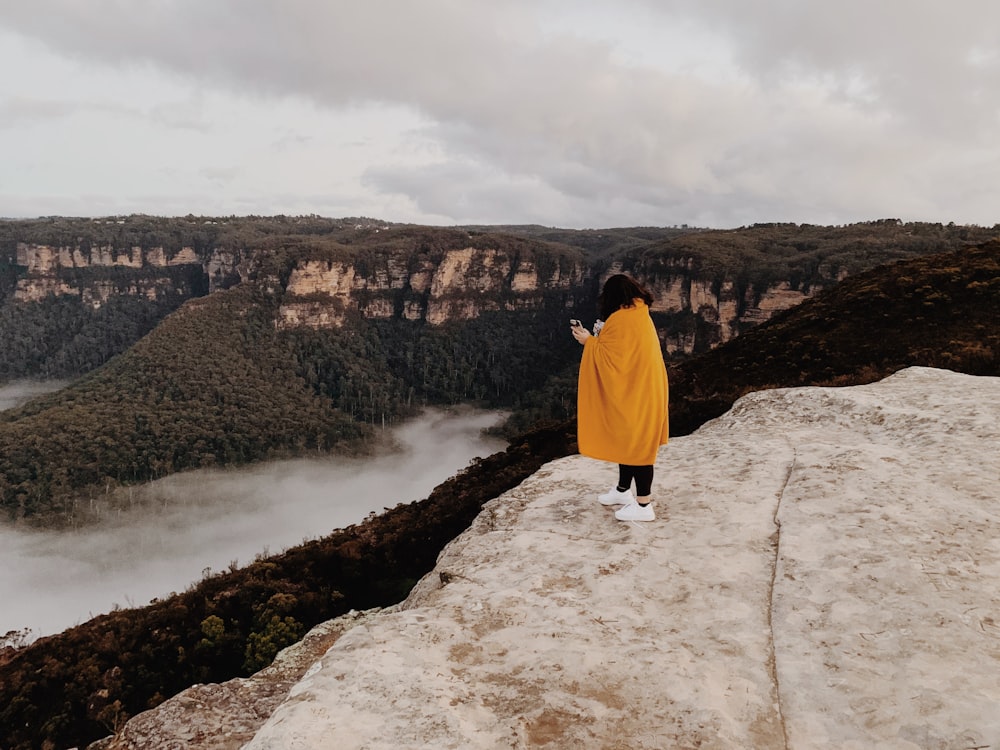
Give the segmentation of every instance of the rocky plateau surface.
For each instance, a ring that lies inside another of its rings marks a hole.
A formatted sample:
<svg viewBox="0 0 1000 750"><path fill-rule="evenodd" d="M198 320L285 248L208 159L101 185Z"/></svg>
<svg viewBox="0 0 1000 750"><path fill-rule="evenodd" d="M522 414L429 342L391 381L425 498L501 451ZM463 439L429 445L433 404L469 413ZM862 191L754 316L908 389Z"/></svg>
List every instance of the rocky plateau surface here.
<svg viewBox="0 0 1000 750"><path fill-rule="evenodd" d="M251 750L342 748L740 748L952 750L1000 748L1000 379L912 367L867 387L778 389L745 396L729 413L663 448L656 463L655 523L620 523L594 498L617 478L614 467L576 455L552 462L516 488L488 503L472 526L442 552L437 567L396 607L330 622L280 656L277 665L246 680L193 688L133 720L102 748L244 748Z"/></svg>

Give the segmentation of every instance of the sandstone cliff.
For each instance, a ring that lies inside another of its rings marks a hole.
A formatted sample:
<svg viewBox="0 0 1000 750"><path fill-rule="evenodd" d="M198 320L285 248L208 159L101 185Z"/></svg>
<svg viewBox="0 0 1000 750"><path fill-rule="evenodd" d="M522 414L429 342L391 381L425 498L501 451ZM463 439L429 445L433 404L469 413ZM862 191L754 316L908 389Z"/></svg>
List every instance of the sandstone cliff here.
<svg viewBox="0 0 1000 750"><path fill-rule="evenodd" d="M545 296L556 294L569 309L585 292L583 285L590 273L582 258L523 250L515 251L493 248L464 247L437 253L371 253L363 263L331 260L307 260L298 262L291 273L279 312L279 327L290 328L300 326L320 328L341 326L350 311L368 318L400 317L410 320L424 320L432 325L475 318L485 311L540 308Z"/></svg>
<svg viewBox="0 0 1000 750"><path fill-rule="evenodd" d="M432 325L475 318L485 311L529 309L540 307L546 295L560 294L568 310L577 305L590 309L602 282L613 273L631 272L648 285L655 298L651 310L659 314L657 321L666 352L690 353L722 343L822 290L817 284L807 290L793 289L787 280L756 290L751 284L740 293L733 278L719 282L701 278L687 267L677 267L665 275L616 262L601 272L582 257L562 256L541 258L529 252L514 253L498 249L465 247L434 256L378 253L362 264L345 261L308 260L297 263L291 274L279 313L279 328L330 328L342 326L348 314L355 313L367 318L401 318L425 321ZM697 326L678 324L677 318L686 316L699 321Z"/></svg>
<svg viewBox="0 0 1000 750"><path fill-rule="evenodd" d="M249 265L241 253L220 248L200 255L191 247L183 247L173 254L162 247L143 248L138 246L126 248L86 243L69 246L56 246L17 242L15 264L22 269L23 277L17 280L12 299L21 303L41 301L50 295L79 297L89 307L96 308L115 295L140 296L156 299L166 291L197 295L199 283L178 286L178 274L164 274L164 269L182 268L203 276L209 291L228 286L247 276Z"/></svg>
<svg viewBox="0 0 1000 750"><path fill-rule="evenodd" d="M726 341L852 274L880 264L960 247L993 236L988 228L880 220L839 227L787 224L759 224L732 230L685 230L652 227L590 230L566 230L532 226L439 228L392 225L369 219L328 219L316 216L223 218L130 216L89 220L52 217L26 222L0 222L0 306L30 304L55 297L81 300L84 316L116 296L178 302L262 276L271 292L285 295L278 319L279 328L337 328L351 315L425 321L432 325L474 318L484 312L537 308L541 300L572 288L576 318L591 310L600 280L617 268L633 273L654 288L656 321L666 352L699 353ZM538 259L558 259L556 269Z"/></svg>
<svg viewBox="0 0 1000 750"><path fill-rule="evenodd" d="M324 627L333 644L310 668L308 644L296 670L304 673L277 709L263 672L261 685L199 686L136 718L105 748L239 748L250 750L325 748L566 748L947 748L992 747L1000 743L1000 588L1000 554L995 543L1000 480L1000 380L913 367L872 386L774 390L748 395L723 417L663 448L657 463L656 523L620 524L593 497L614 479L612 467L577 456L559 459L486 506L472 527L445 549L434 569L399 607ZM287 686L295 647L281 659L273 685ZM267 695L251 706L228 703L235 690Z"/></svg>
<svg viewBox="0 0 1000 750"><path fill-rule="evenodd" d="M690 313L701 322L702 328L710 331L707 342L700 342L698 329L676 330L660 327L665 349L669 353L681 352L691 354L699 343L713 346L727 342L744 330L768 320L776 313L795 306L820 291L822 287L815 285L807 290L793 289L787 280L758 290L750 284L742 295L737 291L735 281L729 278L720 283L681 274L654 278L648 280L654 299L651 312L669 314Z"/></svg>
<svg viewBox="0 0 1000 750"><path fill-rule="evenodd" d="M472 319L487 311L536 309L554 296L563 307L591 309L598 286L610 274L625 269L649 284L656 299L653 307L666 351L689 353L726 342L741 331L801 302L821 287L794 290L787 280L759 289L738 289L736 279L707 280L681 263L666 274L616 262L602 271L581 254L553 249L539 242L512 249L499 242L495 248L481 242L476 245L427 252L418 248L372 245L359 257L329 259L305 257L294 262L284 283L275 275L267 281L271 290L283 292L277 320L278 328L338 328L351 314L374 319L400 318L434 325ZM272 250L223 244L199 251L189 245L172 252L160 247L117 247L107 244L52 245L18 242L14 262L20 273L11 295L15 304L37 303L49 297L73 297L94 310L115 296L143 297L154 301L169 293L190 297L212 292L254 278L262 261Z"/></svg>

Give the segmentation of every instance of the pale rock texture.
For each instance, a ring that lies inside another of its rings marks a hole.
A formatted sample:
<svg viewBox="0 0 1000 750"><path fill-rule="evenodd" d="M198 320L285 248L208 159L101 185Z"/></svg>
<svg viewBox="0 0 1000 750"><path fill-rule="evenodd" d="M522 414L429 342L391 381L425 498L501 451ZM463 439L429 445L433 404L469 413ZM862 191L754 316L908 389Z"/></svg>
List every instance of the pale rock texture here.
<svg viewBox="0 0 1000 750"><path fill-rule="evenodd" d="M26 267L29 274L44 274L51 273L61 268L82 268L96 266L118 266L138 269L147 264L157 267L196 264L202 264L193 248L185 247L169 257L162 247L150 248L146 250L136 246L126 249L108 246L92 245L88 252L79 247L69 246L57 247L19 242L16 249L17 264Z"/></svg>
<svg viewBox="0 0 1000 750"><path fill-rule="evenodd" d="M15 300L22 303L39 302L50 296L76 296L95 310L114 296L144 296L152 300L173 288L173 280L153 274L130 281L114 281L103 279L72 283L60 277L60 270L101 267L116 267L136 269L202 264L193 248L185 247L169 258L162 247L144 249L136 246L126 249L95 245L84 251L81 247L67 246L56 247L18 242L16 249L16 263L26 269L27 277L18 279L13 295Z"/></svg>
<svg viewBox="0 0 1000 750"><path fill-rule="evenodd" d="M796 306L822 289L817 286L811 287L808 292L792 289L788 282L784 281L763 290L758 303L748 307L743 317L744 321L756 324L766 321L778 312Z"/></svg>
<svg viewBox="0 0 1000 750"><path fill-rule="evenodd" d="M376 254L359 262L320 260L301 261L292 272L286 288L287 294L278 312L278 328L312 327L320 329L341 327L352 311L366 318L391 318L398 314L408 320L425 320L432 325L476 318L484 311L529 309L539 306L547 289L569 291L583 282L587 272L582 265L572 265L567 269L557 264L551 273L545 274L532 257L517 257L499 250L468 247L444 251L438 258L389 254Z"/></svg>
<svg viewBox="0 0 1000 750"><path fill-rule="evenodd" d="M57 296L80 295L82 290L54 277L43 276L30 279L18 279L13 298L20 302L34 302L43 300L49 295Z"/></svg>
<svg viewBox="0 0 1000 750"><path fill-rule="evenodd" d="M647 287L654 298L653 302L650 306L651 312L677 313L689 308L689 296L685 291L685 277L678 275L653 280L649 282Z"/></svg>
<svg viewBox="0 0 1000 750"><path fill-rule="evenodd" d="M348 299L354 287L355 270L352 264L344 262L314 261L301 262L292 272L285 290L291 295L302 296L320 294L335 298Z"/></svg>
<svg viewBox="0 0 1000 750"><path fill-rule="evenodd" d="M431 748L678 748L816 750L955 750L1000 747L1000 380L913 367L868 387L779 389L749 395L691 436L673 439L659 454L654 494L658 519L649 524L621 523L594 498L618 478L614 467L576 455L551 462L516 488L488 503L471 527L443 550L436 567L399 606L327 622L253 678L193 688L129 722L120 738L101 742L100 748L195 748L265 750Z"/></svg>
<svg viewBox="0 0 1000 750"><path fill-rule="evenodd" d="M342 307L325 301L311 300L305 301L286 302L280 306L276 326L280 329L287 329L303 327L325 329L340 328L343 324L345 319Z"/></svg>
<svg viewBox="0 0 1000 750"><path fill-rule="evenodd" d="M501 291L508 284L507 279L511 272L512 261L509 256L494 250L479 250L471 248L447 251L432 277L425 318L430 325L439 325L450 320L467 320L477 317L483 309L498 309L498 304L484 293ZM530 284L523 273L518 280L519 291L530 291L538 288L537 274Z"/></svg>
<svg viewBox="0 0 1000 750"><path fill-rule="evenodd" d="M562 257L550 267L530 252L519 253L497 249L468 247L428 253L376 249L360 258L301 260L291 272L275 324L278 329L301 328L340 329L351 314L378 319L397 317L436 325L475 318L487 311L536 309L548 293L562 293L567 309L578 313L577 302L595 272L582 260L574 262ZM190 295L191 289L177 289L163 269L174 267L198 267L205 275L210 293L253 278L263 252L247 247L215 247L202 258L192 246L170 253L162 247L63 246L17 243L15 260L26 272L17 281L13 296L20 303L40 302L50 295L76 297L95 310L116 295L145 296L153 300L170 291ZM693 276L691 259L669 261L665 272L648 277L638 274L654 295L653 313L693 313L701 325L660 331L666 353L692 353L697 347L708 348L734 338L745 325L756 325L817 292L817 285L806 291L791 288L787 280L758 291L750 287L740 292L732 279L714 281ZM83 281L69 270L95 267L128 268L140 271L128 280L91 279ZM619 260L602 274L599 283L624 268Z"/></svg>
<svg viewBox="0 0 1000 750"><path fill-rule="evenodd" d="M480 250L471 247L458 250L450 250L446 252L434 275L430 289L432 297L439 297L449 292L464 291L484 291L491 288L494 276L505 277L510 273L510 261L509 257L494 250Z"/></svg>
<svg viewBox="0 0 1000 750"><path fill-rule="evenodd" d="M511 282L511 290L514 292L526 292L535 290L538 285L538 275L535 263L528 259L522 259L518 264ZM550 282L555 281L550 278Z"/></svg>
<svg viewBox="0 0 1000 750"><path fill-rule="evenodd" d="M914 367L870 386L776 390L748 395L726 415L661 449L654 492L659 520L650 524L620 523L594 497L616 479L615 468L576 455L552 462L522 484L489 503L471 527L444 550L437 566L398 609L377 615L347 631L291 691L245 748L252 750L323 748L743 748L943 749L1000 747L1000 451L1000 381Z"/></svg>
<svg viewBox="0 0 1000 750"><path fill-rule="evenodd" d="M797 305L821 291L822 287L815 285L806 290L792 288L788 282L783 281L763 289L759 293L751 286L740 296L732 279L725 279L716 286L712 281L692 278L683 264L674 264L677 268L676 275L667 275L645 280L654 300L650 308L652 312L674 314L682 312L692 312L704 321L718 326L718 343L725 343L738 335L742 325L757 325L769 319L778 312ZM694 351L696 340L694 329L688 334L676 334L663 340L667 353L683 352L689 354ZM602 281L614 272L620 272L620 267L614 266L602 277Z"/></svg>
<svg viewBox="0 0 1000 750"><path fill-rule="evenodd" d="M209 279L210 291L226 288L249 278L257 265L258 261L253 252L243 249L215 248L204 264L204 269Z"/></svg>
<svg viewBox="0 0 1000 750"><path fill-rule="evenodd" d="M201 261L192 247L183 247L177 254L167 260L167 265L170 266L192 264L200 264Z"/></svg>

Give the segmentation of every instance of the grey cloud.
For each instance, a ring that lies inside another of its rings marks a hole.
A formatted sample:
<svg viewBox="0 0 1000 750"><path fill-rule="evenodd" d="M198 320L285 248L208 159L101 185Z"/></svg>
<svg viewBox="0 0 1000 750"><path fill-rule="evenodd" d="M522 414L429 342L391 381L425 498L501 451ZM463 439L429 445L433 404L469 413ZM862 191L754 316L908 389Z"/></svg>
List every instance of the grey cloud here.
<svg viewBox="0 0 1000 750"><path fill-rule="evenodd" d="M238 166L228 166L226 167L203 167L200 171L201 176L217 184L226 184L231 182L235 179L243 172L243 168Z"/></svg>
<svg viewBox="0 0 1000 750"><path fill-rule="evenodd" d="M607 185L564 192L543 179L524 177L516 178L485 165L462 162L443 162L421 167L382 167L368 170L365 177L367 184L383 192L403 195L423 212L452 219L455 223L524 223L591 228L636 225L671 225L685 223L705 226L714 225L722 214L731 215L733 210L726 204L727 197L698 192L665 191L646 200L636 200L632 194L616 192ZM755 222L752 210L762 208L756 204L736 215L736 224ZM775 216L772 206L766 216Z"/></svg>
<svg viewBox="0 0 1000 750"><path fill-rule="evenodd" d="M0 24L39 39L61 53L116 64L152 63L208 81L271 94L301 93L331 103L387 98L405 102L414 94L433 99L435 91L448 99L455 85L482 83L478 76L483 66L466 64L498 44L489 42L492 17L500 15L485 5L456 3L440 0L420 4L391 2L354 3L295 0L280 3L257 0L222 0L210 3L185 0L126 8L113 0L97 0L84 6L70 0L39 0L34 5L9 7L0 18Z"/></svg>
<svg viewBox="0 0 1000 750"><path fill-rule="evenodd" d="M275 140L272 145L275 150L280 151L306 146L315 140L313 136L309 136L293 133L286 133Z"/></svg>
<svg viewBox="0 0 1000 750"><path fill-rule="evenodd" d="M0 102L0 127L9 127L26 122L65 117L78 110L78 105L70 102L36 99L14 98Z"/></svg>
<svg viewBox="0 0 1000 750"><path fill-rule="evenodd" d="M992 152L1000 63L996 56L1000 9L986 0L971 0L959 14L952 6L894 0L874 4L855 0L824 6L763 0L622 0L615 13L643 5L663 20L665 32L680 19L726 38L741 75L728 79L619 64L609 44L541 31L535 9L560 6L557 0L539 3L432 0L423 3L232 0L148 4L134 10L109 0L81 4L67 0L37 0L2 11L0 24L42 40L60 52L115 65L152 64L209 85L265 96L302 96L329 107L382 102L414 108L430 122L424 134L441 152L438 165L421 168L372 164L367 185L407 197L434 214L460 221L511 213L525 220L547 210L564 217L619 211L617 221L691 211L667 220L729 226L755 211L773 211L757 218L839 216L842 221L881 215L901 202L913 207L970 211L943 182L956 174L949 165L967 157L970 142ZM997 196L991 180L974 208L985 212ZM461 186L457 173L478 181ZM913 180L914 171L938 178Z"/></svg>
<svg viewBox="0 0 1000 750"><path fill-rule="evenodd" d="M674 17L700 20L705 27L728 38L737 60L749 72L769 84L798 77L825 83L833 93L860 106L886 108L918 127L935 127L948 132L964 122L971 132L976 132L977 116L986 115L991 138L1000 82L1000 61L992 52L1000 48L1000 6L991 0L969 0L960 5L904 0L883 0L875 4L864 0L846 0L836 3L789 3L776 0L748 3L738 0L630 0Z"/></svg>
<svg viewBox="0 0 1000 750"><path fill-rule="evenodd" d="M179 128L206 131L209 125L191 105L183 103L156 106L147 111L131 106L105 101L92 101L27 97L13 97L0 101L0 128L10 128L33 122L57 121L77 115L96 114L108 114L136 119L146 119L169 128Z"/></svg>
<svg viewBox="0 0 1000 750"><path fill-rule="evenodd" d="M536 181L524 178L516 178L481 164L453 161L418 167L372 167L364 174L364 184L385 193L393 193L408 197L421 212L442 217L450 217L457 223L541 223L551 221L564 211L564 201L559 194Z"/></svg>
<svg viewBox="0 0 1000 750"><path fill-rule="evenodd" d="M191 130L204 133L211 131L211 124L206 118L197 102L175 102L168 104L160 104L149 109L146 116L153 122L164 127L171 129Z"/></svg>
<svg viewBox="0 0 1000 750"><path fill-rule="evenodd" d="M0 102L0 128L11 127L28 123L63 119L77 114L89 112L110 112L118 114L128 114L132 113L128 108L108 103L24 97L12 97Z"/></svg>
<svg viewBox="0 0 1000 750"><path fill-rule="evenodd" d="M0 214L7 217L18 218L45 216L108 216L139 210L133 202L127 205L107 195L43 195L0 192Z"/></svg>

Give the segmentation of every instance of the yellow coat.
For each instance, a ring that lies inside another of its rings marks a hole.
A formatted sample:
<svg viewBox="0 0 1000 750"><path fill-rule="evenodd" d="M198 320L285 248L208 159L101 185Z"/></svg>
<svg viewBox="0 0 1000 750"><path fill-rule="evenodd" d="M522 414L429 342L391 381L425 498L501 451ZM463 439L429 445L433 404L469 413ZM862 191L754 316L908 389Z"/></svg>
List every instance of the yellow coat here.
<svg viewBox="0 0 1000 750"><path fill-rule="evenodd" d="M668 442L668 380L659 341L646 304L637 297L632 308L622 308L610 315L599 335L585 340L578 381L578 448L580 453L597 459L628 465L649 465L654 464L659 446Z"/></svg>

